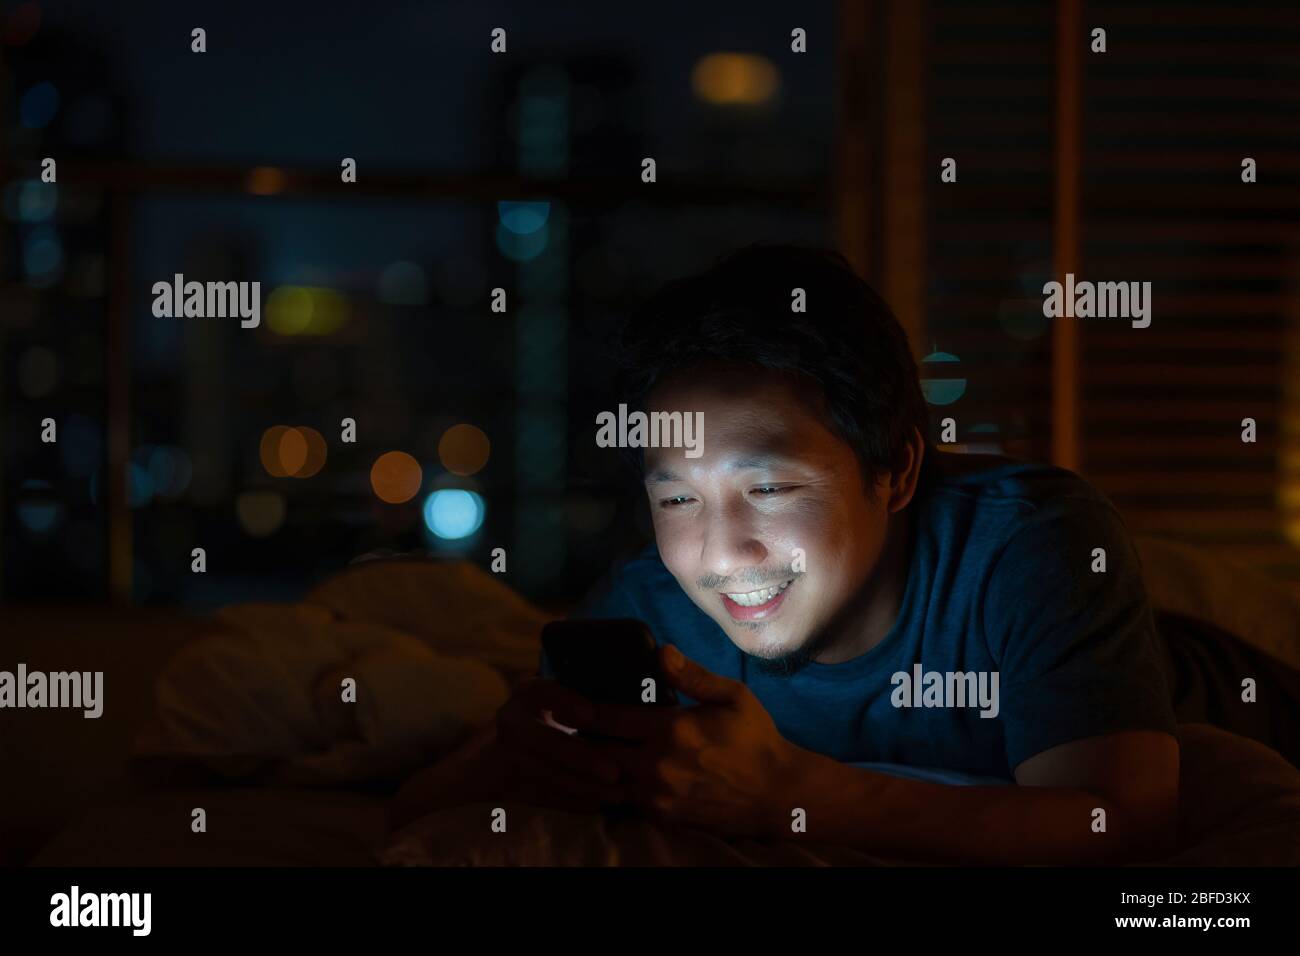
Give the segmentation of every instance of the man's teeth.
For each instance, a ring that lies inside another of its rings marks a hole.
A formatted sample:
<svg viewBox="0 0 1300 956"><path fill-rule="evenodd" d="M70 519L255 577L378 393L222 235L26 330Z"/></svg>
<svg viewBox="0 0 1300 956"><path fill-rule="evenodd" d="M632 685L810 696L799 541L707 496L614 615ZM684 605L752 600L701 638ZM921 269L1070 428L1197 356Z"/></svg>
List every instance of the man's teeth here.
<svg viewBox="0 0 1300 956"><path fill-rule="evenodd" d="M767 603L792 583L793 578L779 585L755 591L744 593L726 593L727 597L738 605L745 606L759 606Z"/></svg>

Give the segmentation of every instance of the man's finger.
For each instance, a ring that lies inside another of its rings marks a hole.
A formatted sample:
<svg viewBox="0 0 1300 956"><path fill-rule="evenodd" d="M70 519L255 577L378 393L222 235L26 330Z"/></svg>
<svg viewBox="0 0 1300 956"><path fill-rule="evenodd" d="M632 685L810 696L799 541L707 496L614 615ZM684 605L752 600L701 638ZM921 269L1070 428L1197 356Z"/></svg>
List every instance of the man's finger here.
<svg viewBox="0 0 1300 956"><path fill-rule="evenodd" d="M678 709L647 704L615 704L598 702L594 705L595 717L585 729L603 735L639 741L651 740L666 732L673 722L679 715Z"/></svg>
<svg viewBox="0 0 1300 956"><path fill-rule="evenodd" d="M728 703L735 700L745 687L742 683L713 673L686 657L673 645L665 645L659 648L661 666L667 681L673 688L700 702Z"/></svg>
<svg viewBox="0 0 1300 956"><path fill-rule="evenodd" d="M619 744L610 742L601 744L603 752L610 754L619 766L618 786L622 788L630 799L642 794L657 785L660 766L660 758L658 753L640 744L630 743Z"/></svg>
<svg viewBox="0 0 1300 956"><path fill-rule="evenodd" d="M521 799L541 805L573 810L596 811L607 805L619 804L626 801L626 791L622 787L582 777L529 754L520 754L517 771L518 789Z"/></svg>

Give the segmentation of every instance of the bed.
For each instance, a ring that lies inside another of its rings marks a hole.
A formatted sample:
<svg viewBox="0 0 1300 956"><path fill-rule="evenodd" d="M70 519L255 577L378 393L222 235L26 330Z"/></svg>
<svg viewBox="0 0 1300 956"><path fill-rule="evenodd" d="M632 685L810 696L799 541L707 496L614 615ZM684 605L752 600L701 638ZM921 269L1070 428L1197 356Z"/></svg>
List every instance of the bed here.
<svg viewBox="0 0 1300 956"><path fill-rule="evenodd" d="M103 669L108 702L99 721L64 712L18 712L0 747L5 777L26 782L0 794L0 845L5 863L52 866L743 865L867 865L909 863L810 842L727 841L692 829L664 827L644 821L512 805L510 834L483 840L485 805L473 804L429 815L394 833L384 825L386 801L407 774L434 761L490 718L512 683L529 675L537 659L536 630L551 615L530 606L491 575L463 562L383 561L355 565L331 577L295 606L239 605L209 619L150 609L7 609L0 618L11 656L37 669ZM1300 693L1300 599L1269 579L1221 563L1197 548L1153 538L1137 540L1162 639L1171 647L1183 744L1179 848L1167 865L1294 865L1300 862L1300 783L1294 730L1298 696L1270 708L1233 708L1234 689L1213 685L1211 666L1225 653L1255 669L1273 698ZM366 697L403 705L345 709L334 706L339 681L351 674ZM196 808L204 810L204 833L192 827Z"/></svg>

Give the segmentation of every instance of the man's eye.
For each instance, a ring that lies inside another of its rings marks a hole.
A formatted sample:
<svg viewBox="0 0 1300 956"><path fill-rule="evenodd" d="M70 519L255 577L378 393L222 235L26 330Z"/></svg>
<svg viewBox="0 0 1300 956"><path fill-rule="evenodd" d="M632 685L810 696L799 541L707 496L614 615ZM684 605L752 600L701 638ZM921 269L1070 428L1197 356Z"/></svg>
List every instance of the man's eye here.
<svg viewBox="0 0 1300 956"><path fill-rule="evenodd" d="M673 497L662 499L660 503L661 507L674 507L685 503L691 500L689 496L673 496Z"/></svg>
<svg viewBox="0 0 1300 956"><path fill-rule="evenodd" d="M780 494L788 491L793 490L793 486L776 487L777 486L760 486L752 489L754 493L764 496L771 496Z"/></svg>

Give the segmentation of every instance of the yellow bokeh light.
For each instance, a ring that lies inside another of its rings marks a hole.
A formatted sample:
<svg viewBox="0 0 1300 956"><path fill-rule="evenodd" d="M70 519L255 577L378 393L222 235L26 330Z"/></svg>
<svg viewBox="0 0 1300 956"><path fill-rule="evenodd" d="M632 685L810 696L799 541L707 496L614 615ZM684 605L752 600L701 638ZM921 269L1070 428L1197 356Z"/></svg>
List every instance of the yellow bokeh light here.
<svg viewBox="0 0 1300 956"><path fill-rule="evenodd" d="M286 510L284 497L277 492L263 491L241 493L236 500L236 511L240 524L247 533L254 537L265 537L275 532L283 523Z"/></svg>
<svg viewBox="0 0 1300 956"><path fill-rule="evenodd" d="M458 424L448 429L440 440L438 448L439 459L446 469L456 475L465 476L474 474L481 470L487 462L490 454L490 441L482 430L470 424Z"/></svg>
<svg viewBox="0 0 1300 956"><path fill-rule="evenodd" d="M267 323L272 332L282 335L330 335L346 322L349 312L347 299L334 290L317 287L281 286L273 290L266 300Z"/></svg>
<svg viewBox="0 0 1300 956"><path fill-rule="evenodd" d="M732 53L714 53L705 56L698 61L692 71L692 85L697 98L718 105L760 105L773 97L780 84L779 73L774 64L766 58L752 54Z"/></svg>

